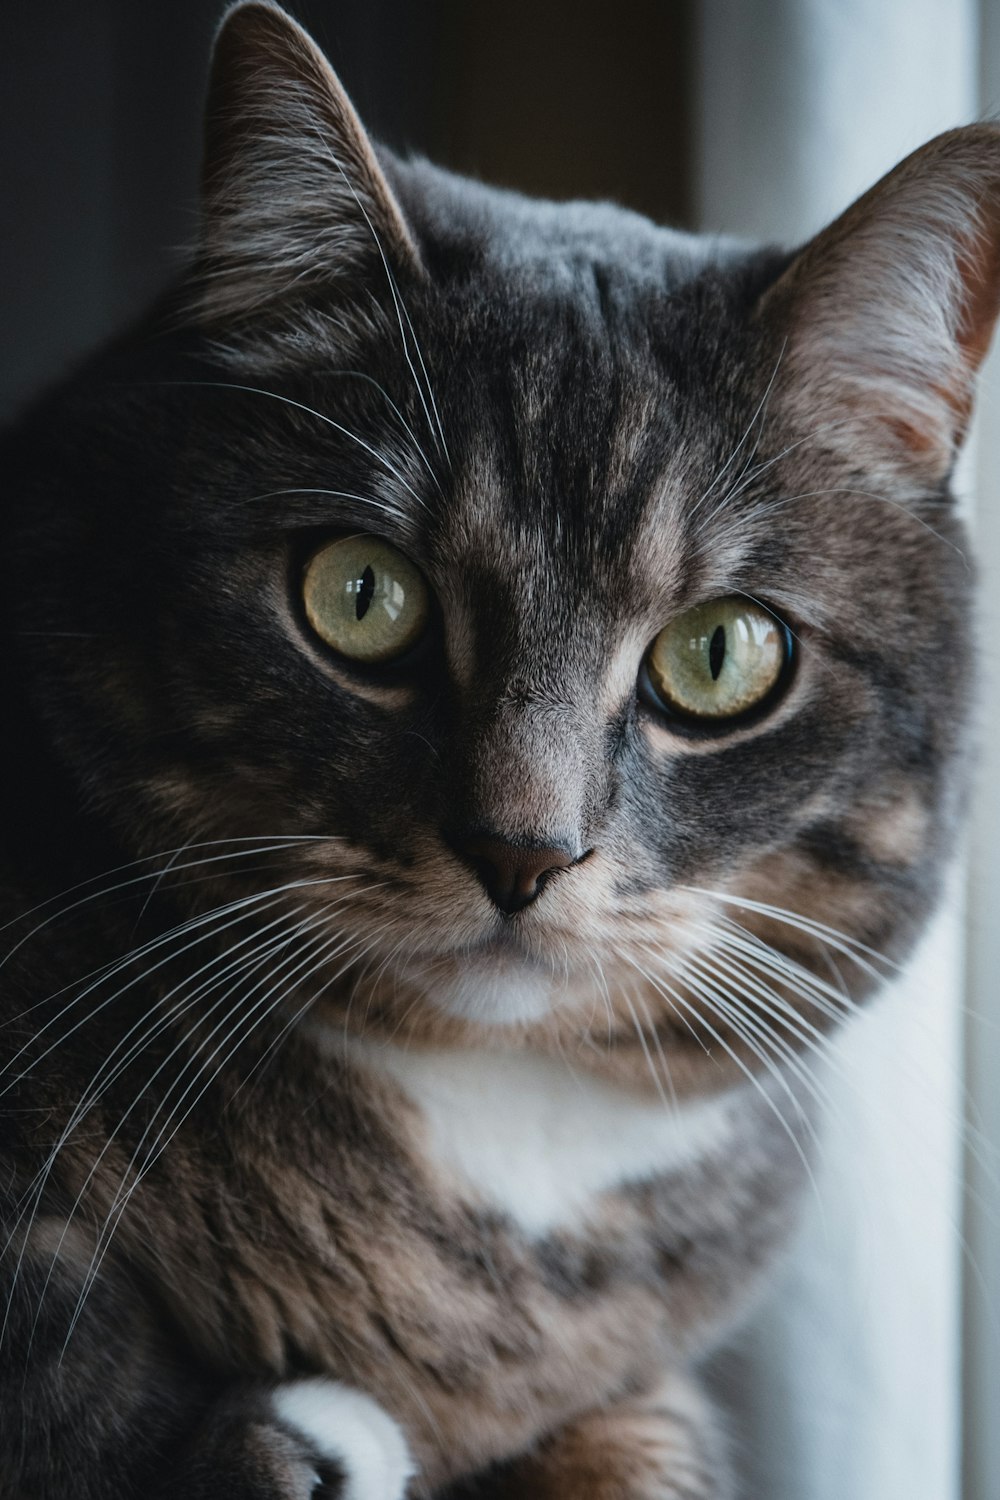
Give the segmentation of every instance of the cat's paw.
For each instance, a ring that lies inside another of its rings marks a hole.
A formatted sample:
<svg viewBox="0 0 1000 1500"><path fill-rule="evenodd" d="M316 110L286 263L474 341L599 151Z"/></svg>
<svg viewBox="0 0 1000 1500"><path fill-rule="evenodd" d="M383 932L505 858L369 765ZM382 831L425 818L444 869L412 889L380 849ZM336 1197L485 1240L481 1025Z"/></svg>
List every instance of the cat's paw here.
<svg viewBox="0 0 1000 1500"><path fill-rule="evenodd" d="M735 1500L722 1443L712 1413L698 1388L682 1374L665 1376L659 1388L649 1394L585 1414L552 1435L532 1453L497 1468L491 1474L450 1492L446 1500Z"/></svg>
<svg viewBox="0 0 1000 1500"><path fill-rule="evenodd" d="M314 1490L318 1494L326 1487L336 1494L338 1500L403 1500L408 1482L415 1470L403 1432L389 1414L366 1394L335 1381L315 1377L281 1385L272 1393L271 1404L276 1422L305 1442L316 1460ZM337 1488L327 1474L341 1479Z"/></svg>

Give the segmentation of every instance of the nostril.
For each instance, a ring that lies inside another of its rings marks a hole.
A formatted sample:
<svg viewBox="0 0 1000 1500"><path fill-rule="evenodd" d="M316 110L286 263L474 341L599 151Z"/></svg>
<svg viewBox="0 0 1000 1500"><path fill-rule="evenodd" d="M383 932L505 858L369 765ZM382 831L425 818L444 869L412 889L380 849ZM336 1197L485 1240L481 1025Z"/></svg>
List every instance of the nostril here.
<svg viewBox="0 0 1000 1500"><path fill-rule="evenodd" d="M476 872L487 893L499 909L510 915L526 906L535 899L552 874L570 867L576 860L571 848L562 844L521 844L490 834L479 834L456 842L456 847Z"/></svg>

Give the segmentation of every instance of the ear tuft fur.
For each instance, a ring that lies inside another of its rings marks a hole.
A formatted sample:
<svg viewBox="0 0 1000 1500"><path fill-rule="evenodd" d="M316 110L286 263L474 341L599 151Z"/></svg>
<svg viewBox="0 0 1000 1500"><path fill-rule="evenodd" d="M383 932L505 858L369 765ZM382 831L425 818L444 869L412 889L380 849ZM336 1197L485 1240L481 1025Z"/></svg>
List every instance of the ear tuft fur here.
<svg viewBox="0 0 1000 1500"><path fill-rule="evenodd" d="M204 210L198 311L208 322L241 320L318 285L345 286L379 268L383 253L390 265L420 266L416 249L371 143L335 73L306 32L281 9L267 0L242 0L224 16L214 49L207 99L203 183Z"/></svg>
<svg viewBox="0 0 1000 1500"><path fill-rule="evenodd" d="M910 156L807 245L762 300L758 314L773 321L786 341L780 380L786 405L807 421L826 446L856 452L863 446L866 461L890 468L897 481L938 485L946 479L969 424L976 372L989 345L1000 302L1000 125L975 125L943 134Z"/></svg>

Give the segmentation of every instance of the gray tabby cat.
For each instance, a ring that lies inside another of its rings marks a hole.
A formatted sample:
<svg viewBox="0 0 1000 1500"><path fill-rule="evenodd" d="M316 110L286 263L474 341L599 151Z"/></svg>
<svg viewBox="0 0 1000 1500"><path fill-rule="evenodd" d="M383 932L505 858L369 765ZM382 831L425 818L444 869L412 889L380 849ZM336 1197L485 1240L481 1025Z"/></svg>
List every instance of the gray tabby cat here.
<svg viewBox="0 0 1000 1500"><path fill-rule="evenodd" d="M697 1364L740 1316L793 1222L810 1138L810 1053L910 947L934 901L958 806L970 667L969 580L948 487L1000 290L1000 130L982 125L946 134L915 154L800 252L750 251L673 233L610 205L532 203L373 147L315 45L276 7L253 0L229 12L217 41L209 98L202 243L190 271L147 321L31 410L5 441L0 593L5 706L0 908L9 951L2 968L0 1494L7 1500L298 1500L311 1494L377 1500L465 1493L531 1500L724 1500L735 1493L719 1424L698 1388Z"/></svg>

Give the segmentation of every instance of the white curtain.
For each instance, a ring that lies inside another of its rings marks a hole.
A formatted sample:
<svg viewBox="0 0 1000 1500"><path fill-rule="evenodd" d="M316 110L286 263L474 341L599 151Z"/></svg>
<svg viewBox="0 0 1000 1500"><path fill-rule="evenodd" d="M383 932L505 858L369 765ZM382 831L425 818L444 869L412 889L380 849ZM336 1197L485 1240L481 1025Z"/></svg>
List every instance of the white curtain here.
<svg viewBox="0 0 1000 1500"><path fill-rule="evenodd" d="M965 1220L967 1254L964 1305L964 1386L966 1493L968 1500L995 1500L1000 1494L1000 924L996 921L1000 884L1000 719L1000 633L1000 349L994 349L980 383L975 526L980 567L979 641L981 656L981 711L978 729L978 776L973 801L970 846L968 981L966 1027L969 1130L966 1154L968 1190ZM981 115L1000 119L1000 0L981 0L979 75Z"/></svg>
<svg viewBox="0 0 1000 1500"><path fill-rule="evenodd" d="M1000 1496L1000 1342L997 1338L997 1201L990 1165L989 1127L1000 1135L1000 1032L964 1013L1000 1018L994 975L1000 975L1000 935L989 894L1000 892L1000 798L988 795L1000 772L1000 686L990 689L984 742L992 760L977 794L966 925L965 858L954 872L949 899L903 979L842 1039L824 1081L830 1097L817 1172L798 1241L777 1286L747 1332L729 1381L738 1412L737 1442L749 1500L995 1500ZM999 0L711 0L699 10L698 171L700 227L793 244L821 227L905 154L942 129L971 120L1000 100L1000 61L990 62L1000 35ZM981 489L1000 473L1000 378L986 370L978 451ZM987 581L983 639L1000 641L1000 588ZM980 517L980 546L1000 563L1000 512ZM967 1138L975 1197L963 1222L962 1170ZM971 1093L980 1134L964 1128L966 1043ZM966 504L974 487L973 441L958 483Z"/></svg>

